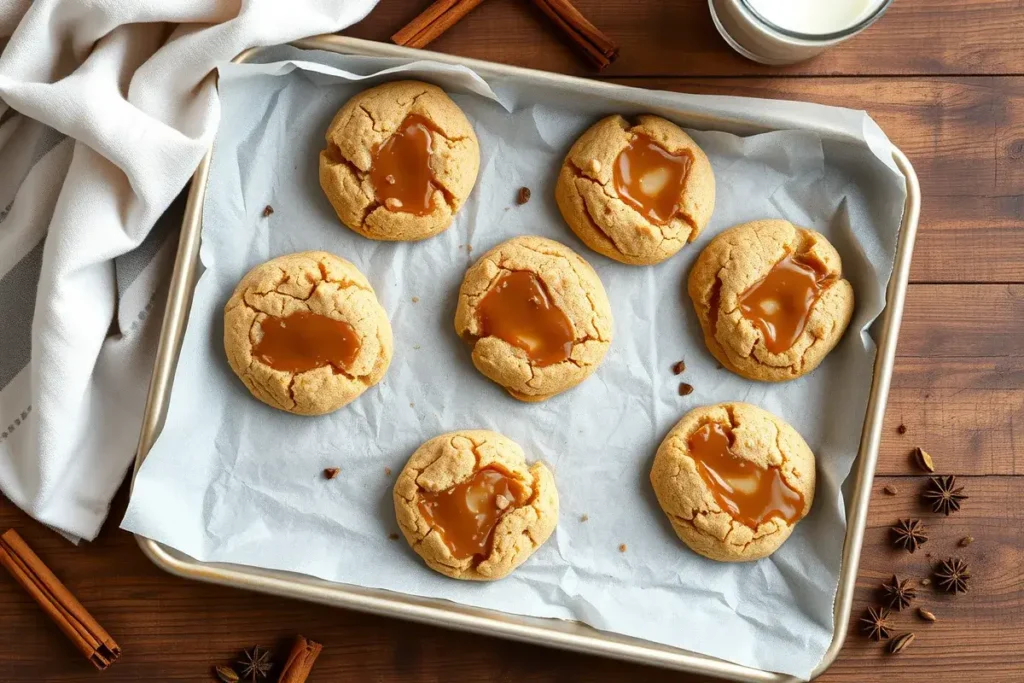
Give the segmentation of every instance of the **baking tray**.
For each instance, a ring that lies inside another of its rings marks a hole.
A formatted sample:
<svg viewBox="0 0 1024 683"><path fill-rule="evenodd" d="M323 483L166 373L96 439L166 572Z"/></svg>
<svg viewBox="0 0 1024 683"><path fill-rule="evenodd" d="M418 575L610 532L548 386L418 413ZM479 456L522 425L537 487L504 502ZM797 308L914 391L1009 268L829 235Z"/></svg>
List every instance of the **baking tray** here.
<svg viewBox="0 0 1024 683"><path fill-rule="evenodd" d="M739 665L689 651L606 632L578 622L527 617L384 590L334 583L295 573L220 563L204 563L145 537L136 538L145 555L161 569L178 576L478 633L738 681L780 682L800 680L794 677ZM847 529L834 611L834 640L811 676L822 674L837 658L846 635L893 366L920 209L920 189L914 169L902 151L894 148L893 159L906 180L907 195L902 224L882 317L872 383L858 454L851 472L852 486L847 501ZM192 178L135 462L136 474L162 429L170 398L170 392L198 273L202 213L212 149L204 157ZM424 59L465 66L484 76L506 76L597 91L613 91L621 86L608 83L346 37L327 35L295 41L294 47L355 55ZM745 124L752 134L769 130L743 121L708 120L707 126ZM254 48L241 53L234 62L248 62L257 56L263 48Z"/></svg>

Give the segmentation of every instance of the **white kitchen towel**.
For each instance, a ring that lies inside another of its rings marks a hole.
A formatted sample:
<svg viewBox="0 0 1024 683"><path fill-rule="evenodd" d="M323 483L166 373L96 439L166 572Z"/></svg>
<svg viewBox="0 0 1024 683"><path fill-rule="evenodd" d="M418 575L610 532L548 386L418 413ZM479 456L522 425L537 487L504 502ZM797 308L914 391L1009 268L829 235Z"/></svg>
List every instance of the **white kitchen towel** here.
<svg viewBox="0 0 1024 683"><path fill-rule="evenodd" d="M337 31L365 17L377 0L144 0L84 3L79 0L0 0L0 462L0 491L33 517L74 537L94 539L135 451L162 309L161 296L175 247L175 212L160 220L188 180L210 144L220 118L213 68L249 47L277 44L314 34Z"/></svg>

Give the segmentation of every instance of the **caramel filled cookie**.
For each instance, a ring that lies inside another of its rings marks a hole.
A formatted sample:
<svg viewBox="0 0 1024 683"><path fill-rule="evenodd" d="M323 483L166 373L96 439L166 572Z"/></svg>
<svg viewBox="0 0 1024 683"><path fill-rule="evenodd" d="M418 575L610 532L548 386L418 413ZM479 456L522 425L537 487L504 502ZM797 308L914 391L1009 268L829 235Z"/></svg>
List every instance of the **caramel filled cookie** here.
<svg viewBox="0 0 1024 683"><path fill-rule="evenodd" d="M558 521L558 497L551 471L541 462L527 466L524 454L519 445L500 434L484 430L467 430L448 433L429 440L415 451L399 475L394 488L394 498L397 521L408 543L431 569L456 579L487 581L503 578L524 562L549 538Z"/></svg>
<svg viewBox="0 0 1024 683"><path fill-rule="evenodd" d="M320 184L343 224L370 239L396 241L420 240L437 234L448 228L474 186L480 164L479 145L475 134L463 111L438 86L416 81L400 81L382 84L364 91L351 98L335 116L326 133L327 148L320 153Z"/></svg>
<svg viewBox="0 0 1024 683"><path fill-rule="evenodd" d="M535 236L525 236L512 239L487 252L468 270L460 289L455 319L455 331L472 346L472 360L477 369L488 378L504 387L513 397L523 401L541 401L577 385L589 376L603 360L612 339L612 314L605 291L596 273L579 255L558 242Z"/></svg>
<svg viewBox="0 0 1024 683"><path fill-rule="evenodd" d="M723 366L748 379L771 381L790 380L811 372L838 343L851 319L854 306L854 296L851 284L843 278L840 255L824 236L812 230L797 227L785 220L759 220L733 227L714 238L699 256L689 276L688 289L702 327L707 347Z"/></svg>
<svg viewBox="0 0 1024 683"><path fill-rule="evenodd" d="M299 415L320 415L340 409L382 379L390 362L393 346L391 325L369 282L353 264L329 253L312 251L277 257L252 269L239 283L224 309L224 343L229 365L255 397L273 407Z"/></svg>
<svg viewBox="0 0 1024 683"><path fill-rule="evenodd" d="M685 415L669 433L658 449L650 476L657 499L679 538L694 551L713 560L732 562L755 560L768 556L780 547L811 508L815 490L815 458L807 444L793 428L781 419L755 406L742 403L723 403L694 409Z"/></svg>
<svg viewBox="0 0 1024 683"><path fill-rule="evenodd" d="M672 256L686 243L695 239L710 220L715 200L715 183L712 168L706 154L682 129L667 120L651 115L639 115L634 126L621 116L612 115L596 123L575 142L563 163L556 186L556 200L565 220L582 241L595 251L622 263L638 265L656 264Z"/></svg>

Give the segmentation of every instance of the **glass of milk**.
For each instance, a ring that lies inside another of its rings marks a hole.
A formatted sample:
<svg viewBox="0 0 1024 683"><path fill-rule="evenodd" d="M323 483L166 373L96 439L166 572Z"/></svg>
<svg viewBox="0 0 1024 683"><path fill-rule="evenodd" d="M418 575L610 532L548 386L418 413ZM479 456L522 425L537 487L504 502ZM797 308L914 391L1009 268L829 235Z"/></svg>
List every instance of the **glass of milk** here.
<svg viewBox="0 0 1024 683"><path fill-rule="evenodd" d="M882 16L893 0L709 0L713 21L724 39L738 52L749 59L766 64L789 64L809 58L865 29Z"/></svg>

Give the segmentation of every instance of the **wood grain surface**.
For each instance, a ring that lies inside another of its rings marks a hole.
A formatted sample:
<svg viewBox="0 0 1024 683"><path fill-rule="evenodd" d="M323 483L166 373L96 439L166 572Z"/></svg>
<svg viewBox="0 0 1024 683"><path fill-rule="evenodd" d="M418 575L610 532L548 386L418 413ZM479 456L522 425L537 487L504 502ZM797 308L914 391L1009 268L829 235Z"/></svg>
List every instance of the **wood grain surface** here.
<svg viewBox="0 0 1024 683"><path fill-rule="evenodd" d="M923 190L922 216L858 581L853 622L875 598L878 584L892 572L921 580L939 559L956 554L970 561L974 576L971 592L954 598L923 587L916 605L927 605L939 618L933 625L906 611L895 618L898 631L911 630L919 636L911 648L894 658L852 629L839 660L820 680L834 682L905 681L995 683L1024 680L1024 295L1024 39L1024 9L1019 0L896 0L884 19L854 40L807 63L779 69L750 63L732 54L713 30L705 0L578 0L577 6L622 44L622 57L602 77L633 86L690 92L804 100L867 110L915 164ZM698 681L695 677L186 581L161 573L142 555L132 537L116 529L127 499L124 487L97 542L74 547L0 498L0 531L13 525L125 649L123 659L101 676L107 681L205 681L214 662L230 661L240 648L256 643L276 645L283 656L289 638L299 632L326 645L310 681L451 682ZM530 5L522 0L488 0L432 47L450 53L569 73L591 75ZM90 681L98 677L14 583L0 574L0 682ZM942 472L961 475L970 497L960 514L942 518L923 509L919 496L925 480L908 459L912 447L926 447ZM394 0L383 3L350 34L383 41L428 3ZM931 538L914 556L890 549L888 527L908 515L923 518ZM977 539L965 549L956 543L967 534ZM899 490L895 496L881 492L887 484Z"/></svg>

